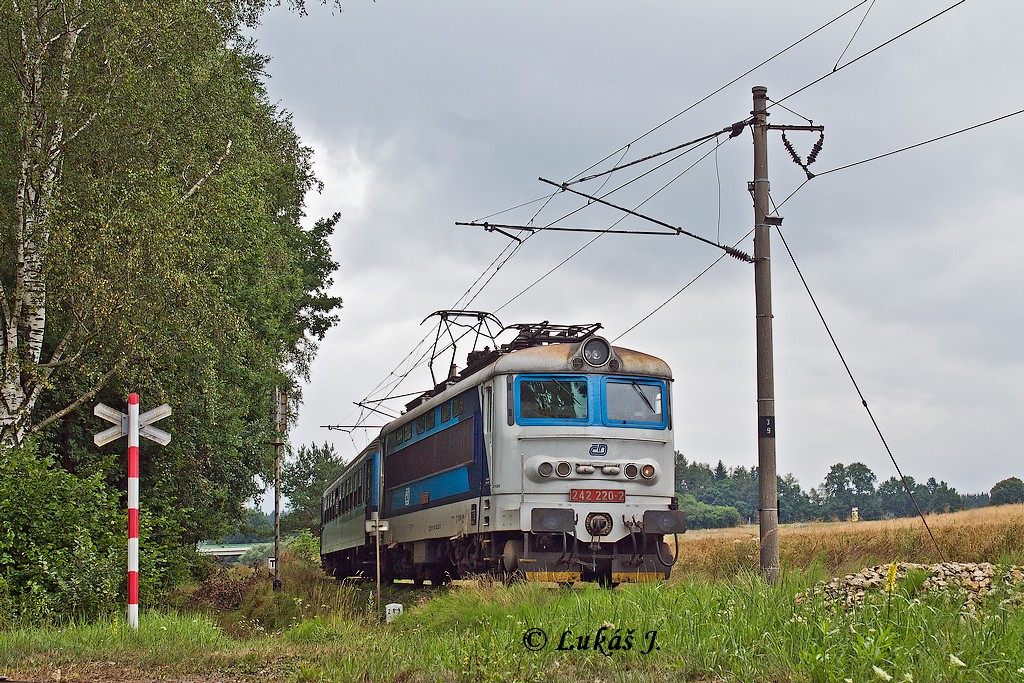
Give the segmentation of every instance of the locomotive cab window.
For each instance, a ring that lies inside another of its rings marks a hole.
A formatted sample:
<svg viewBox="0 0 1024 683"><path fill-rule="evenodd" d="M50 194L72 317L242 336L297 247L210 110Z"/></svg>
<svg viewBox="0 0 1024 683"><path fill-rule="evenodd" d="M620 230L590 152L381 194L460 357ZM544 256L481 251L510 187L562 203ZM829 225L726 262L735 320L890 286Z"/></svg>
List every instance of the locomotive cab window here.
<svg viewBox="0 0 1024 683"><path fill-rule="evenodd" d="M659 427L665 424L666 420L664 396L665 392L664 385L660 382L653 382L648 380L616 379L608 378L605 387L605 421L609 424L624 424L647 425Z"/></svg>
<svg viewBox="0 0 1024 683"><path fill-rule="evenodd" d="M586 422L589 416L588 395L588 383L584 377L521 377L516 382L517 415L523 420L550 420L576 422Z"/></svg>

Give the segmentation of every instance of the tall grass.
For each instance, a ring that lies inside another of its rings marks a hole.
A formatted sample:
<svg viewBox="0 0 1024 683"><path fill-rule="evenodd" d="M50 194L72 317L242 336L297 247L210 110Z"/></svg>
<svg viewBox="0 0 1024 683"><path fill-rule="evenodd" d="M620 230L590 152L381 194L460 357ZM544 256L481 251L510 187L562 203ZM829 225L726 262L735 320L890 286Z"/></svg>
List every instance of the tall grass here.
<svg viewBox="0 0 1024 683"><path fill-rule="evenodd" d="M237 606L214 615L143 613L138 634L115 619L56 628L0 629L0 671L49 681L58 667L72 667L81 678L104 678L102 666L117 667L119 680L192 679L403 682L564 681L571 683L680 680L715 681L1008 681L1024 680L1024 595L1004 586L987 594L978 610L966 610L963 594L920 591L921 577L908 575L892 593L870 593L863 604L847 609L809 589L847 562L876 564L898 558L894 551L910 548L899 560L927 561L927 551L913 545L914 531L908 522L786 528L783 535L783 569L780 584L768 587L750 567L750 537L697 535L683 543L684 571L670 582L624 586L611 590L588 586L553 588L534 583L506 584L487 578L428 593L401 586L391 587L384 600L405 603L405 614L390 625L380 623L370 588L332 583L314 568L285 567L285 591L274 593L266 581L249 592ZM1024 534L1016 536L1024 506L983 515L972 513L933 518L936 535L958 545L957 560L1019 558ZM540 629L546 641L529 639L529 629ZM242 621L263 628L239 627Z"/></svg>
<svg viewBox="0 0 1024 683"><path fill-rule="evenodd" d="M919 517L884 521L820 523L781 526L779 533L780 560L783 567L802 568L821 566L825 571L839 575L898 559L911 562L932 563L942 560L1024 564L1024 505L1007 505L946 514L928 515L926 519L942 552L940 556ZM696 576L717 579L732 576L741 571L756 571L759 563L758 527L685 534L679 537L680 557L675 573L683 579Z"/></svg>
<svg viewBox="0 0 1024 683"><path fill-rule="evenodd" d="M59 661L92 660L118 658L131 654L133 658L141 656L140 662L158 664L168 663L223 647L230 642L223 632L208 618L201 615L186 615L148 611L143 614L138 630L131 627L121 618L103 617L93 622L83 623L72 621L62 626L27 627L15 628L0 633L0 662L10 662L36 654L48 654Z"/></svg>
<svg viewBox="0 0 1024 683"><path fill-rule="evenodd" d="M409 604L405 615L390 625L338 615L313 617L276 635L239 640L228 637L207 619L145 613L138 635L113 622L0 633L0 664L20 666L48 676L53 666L104 661L163 669L149 677L188 677L189 673L217 671L241 680L259 680L267 676L298 681L549 681L772 680L865 681L882 679L876 669L899 680L908 673L917 681L971 680L1012 681L1024 676L1024 615L1011 603L994 595L975 616L962 611L958 595L916 595L912 584L888 598L880 596L853 610L844 610L822 599L799 603L794 598L811 584L801 572L785 572L779 586L766 586L757 575L744 574L727 581L632 585L609 591L595 588L553 589L534 584L505 585L491 581L448 590L421 604ZM534 652L527 648L523 638L529 629L543 629L548 642ZM632 630L634 644L629 650L610 647L616 633L624 638ZM605 633L602 646L594 646L597 633ZM557 649L564 635L570 649ZM653 633L654 648L645 654Z"/></svg>

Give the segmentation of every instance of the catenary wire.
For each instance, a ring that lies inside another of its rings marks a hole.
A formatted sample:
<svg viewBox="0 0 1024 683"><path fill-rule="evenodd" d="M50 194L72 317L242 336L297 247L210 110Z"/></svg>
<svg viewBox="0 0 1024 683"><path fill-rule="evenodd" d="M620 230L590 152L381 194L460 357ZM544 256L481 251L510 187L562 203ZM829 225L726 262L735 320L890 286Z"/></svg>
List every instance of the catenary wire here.
<svg viewBox="0 0 1024 683"><path fill-rule="evenodd" d="M870 0L862 0L843 12L742 73L686 107L682 110L637 137L571 177L572 180L590 171L622 151L626 150L636 143L660 129L726 89L819 33L868 2ZM488 219L549 198L550 195L545 195L502 210L477 219L473 222L480 222Z"/></svg>
<svg viewBox="0 0 1024 683"><path fill-rule="evenodd" d="M830 169L814 174L813 178L844 170L875 161L939 141L995 123L999 122L1012 117L1024 114L1024 108L1016 111L933 138L861 160ZM811 179L806 179L781 202L775 208L775 213L798 192L808 184Z"/></svg>
<svg viewBox="0 0 1024 683"><path fill-rule="evenodd" d="M495 312L502 310L567 263L603 236L603 234L598 234L552 268L538 278L497 308ZM681 172L671 179L641 202L634 209L638 209L644 205L713 153L720 146L724 144L724 140L718 142L714 148L688 166ZM610 230L628 217L624 215L609 226ZM608 196L614 190L603 196Z"/></svg>
<svg viewBox="0 0 1024 683"><path fill-rule="evenodd" d="M935 142L966 132L1019 115L1024 113L1023 109L986 121L921 142L855 162L817 173L816 177L836 172L874 161Z"/></svg>
<svg viewBox="0 0 1024 683"><path fill-rule="evenodd" d="M856 37L863 25L868 15L871 11L874 5L876 0L872 0L871 3L865 12L849 41L842 51L833 68L834 72Z"/></svg>
<svg viewBox="0 0 1024 683"><path fill-rule="evenodd" d="M570 181L588 172L613 156L626 147L631 146L675 120L724 90L807 40L855 10L869 1L863 0L832 19L746 71L652 128L585 169L571 177Z"/></svg>
<svg viewBox="0 0 1024 683"><path fill-rule="evenodd" d="M955 3L888 40L880 44L850 61L832 70L774 102L768 108L775 106L781 106L781 102L791 98L831 76L856 63L866 57L902 38L910 33L947 13L966 2L968 0L960 0Z"/></svg>
<svg viewBox="0 0 1024 683"><path fill-rule="evenodd" d="M611 341L616 342L631 332L657 313L709 271L729 254L723 253L713 261L675 293ZM741 239L736 241L733 246L735 247L749 237L755 231L751 228Z"/></svg>
<svg viewBox="0 0 1024 683"><path fill-rule="evenodd" d="M848 9L731 80L639 136L575 175L574 178L587 172L620 152L627 153L631 146L675 120L763 66L771 62L843 18L867 2L869 0L863 0ZM552 193L488 215L478 220L484 220L541 201L546 203L541 207L541 211L556 193ZM384 378L364 399L368 399L375 392L387 383L388 378L394 376L396 372L409 357L413 356L422 343L431 336L429 332L400 363L397 367ZM507 245L485 270L481 276L477 278L460 300L464 298L505 252ZM511 254L507 256L498 269L505 265L518 251L522 243L517 243ZM493 278L493 274L470 300L472 302ZM582 249L569 256L565 262L574 257ZM600 235L590 241L584 248L600 237ZM521 296L522 292L502 306ZM408 376L407 371L398 382ZM538 211L534 218L541 212Z"/></svg>

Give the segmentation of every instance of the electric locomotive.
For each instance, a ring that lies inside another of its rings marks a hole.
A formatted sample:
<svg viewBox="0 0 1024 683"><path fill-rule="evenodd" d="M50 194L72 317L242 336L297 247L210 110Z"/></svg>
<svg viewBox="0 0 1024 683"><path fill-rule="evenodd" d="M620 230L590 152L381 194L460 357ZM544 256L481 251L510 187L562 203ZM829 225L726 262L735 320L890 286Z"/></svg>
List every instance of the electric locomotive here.
<svg viewBox="0 0 1024 683"><path fill-rule="evenodd" d="M337 576L373 576L376 551L372 520L387 520L380 541L383 577L439 584L451 578L478 573L519 573L530 579L564 582L597 581L610 584L668 578L675 559L663 537L685 532L685 518L674 496L674 450L671 410L671 370L660 358L612 345L595 333L600 326L556 326L543 323L512 326L520 332L512 343L470 354L468 366L407 405L404 414L385 426L378 437L332 483L325 492L321 547L325 568Z"/></svg>

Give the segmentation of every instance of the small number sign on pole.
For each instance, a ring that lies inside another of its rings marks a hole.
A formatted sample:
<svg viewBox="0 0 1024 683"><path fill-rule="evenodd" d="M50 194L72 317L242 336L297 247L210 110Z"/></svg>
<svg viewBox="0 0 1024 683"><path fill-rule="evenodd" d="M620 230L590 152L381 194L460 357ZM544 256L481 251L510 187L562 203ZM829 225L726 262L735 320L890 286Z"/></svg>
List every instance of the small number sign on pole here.
<svg viewBox="0 0 1024 683"><path fill-rule="evenodd" d="M170 434L151 426L150 424L171 415L171 407L165 404L139 415L139 394L131 393L128 398L128 414L98 403L93 410L95 415L116 425L95 435L94 442L97 446L102 446L127 434L128 438L128 606L127 614L128 622L133 628L138 629L139 527L139 436L143 436L162 445L170 442Z"/></svg>

